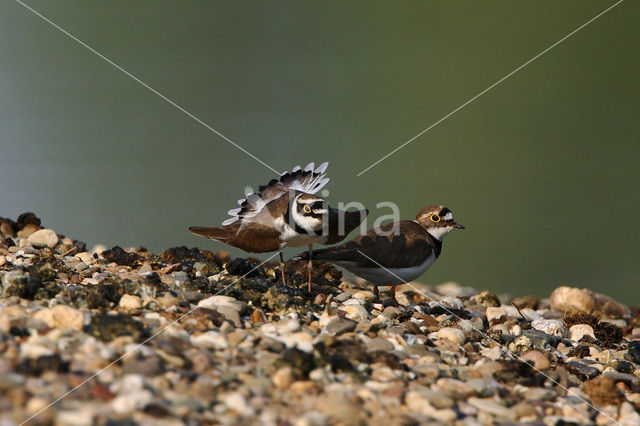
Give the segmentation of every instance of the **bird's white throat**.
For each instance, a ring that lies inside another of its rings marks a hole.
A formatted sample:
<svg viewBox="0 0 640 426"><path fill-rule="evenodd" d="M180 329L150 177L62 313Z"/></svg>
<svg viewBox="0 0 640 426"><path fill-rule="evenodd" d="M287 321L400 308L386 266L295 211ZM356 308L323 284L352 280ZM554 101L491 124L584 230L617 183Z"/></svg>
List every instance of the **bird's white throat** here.
<svg viewBox="0 0 640 426"><path fill-rule="evenodd" d="M446 227L435 227L427 228L427 232L435 238L441 241L445 235L446 235L453 229L455 228L448 226Z"/></svg>

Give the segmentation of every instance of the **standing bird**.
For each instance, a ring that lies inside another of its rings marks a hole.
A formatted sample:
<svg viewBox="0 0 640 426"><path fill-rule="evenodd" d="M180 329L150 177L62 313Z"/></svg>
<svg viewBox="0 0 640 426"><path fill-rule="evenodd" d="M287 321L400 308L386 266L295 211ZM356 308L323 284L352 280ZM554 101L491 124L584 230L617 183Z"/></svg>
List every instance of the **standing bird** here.
<svg viewBox="0 0 640 426"><path fill-rule="evenodd" d="M340 266L373 284L375 295L379 298L378 286L392 286L392 296L394 300L397 286L411 281L422 275L441 254L443 237L455 228L464 229L462 225L454 221L451 210L443 206L434 205L423 208L413 220L407 220L385 224L379 228L375 228L341 245L314 251L314 258ZM304 259L308 256L304 253L298 257Z"/></svg>
<svg viewBox="0 0 640 426"><path fill-rule="evenodd" d="M334 244L341 241L364 220L369 210L345 211L331 208L326 200L314 194L328 183L325 173L328 163L324 162L314 171L314 163L309 163L303 170L298 166L291 171L283 173L279 180L273 179L266 185L260 186L258 192L249 194L246 198L238 201L241 207L230 211L231 218L223 222L222 226L214 227L195 226L188 228L192 233L220 241L248 252L257 253L276 251L288 247L308 246L308 287L310 292L311 284L312 256L312 244ZM285 284L284 259L280 252L282 280Z"/></svg>

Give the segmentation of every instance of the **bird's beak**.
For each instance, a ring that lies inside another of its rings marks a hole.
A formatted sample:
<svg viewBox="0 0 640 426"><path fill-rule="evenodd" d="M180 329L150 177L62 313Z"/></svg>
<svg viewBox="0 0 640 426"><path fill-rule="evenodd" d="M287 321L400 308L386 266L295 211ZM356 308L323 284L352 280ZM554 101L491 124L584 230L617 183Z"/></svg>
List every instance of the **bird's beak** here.
<svg viewBox="0 0 640 426"><path fill-rule="evenodd" d="M453 222L453 227L459 229L465 229L465 227L463 225L456 222Z"/></svg>

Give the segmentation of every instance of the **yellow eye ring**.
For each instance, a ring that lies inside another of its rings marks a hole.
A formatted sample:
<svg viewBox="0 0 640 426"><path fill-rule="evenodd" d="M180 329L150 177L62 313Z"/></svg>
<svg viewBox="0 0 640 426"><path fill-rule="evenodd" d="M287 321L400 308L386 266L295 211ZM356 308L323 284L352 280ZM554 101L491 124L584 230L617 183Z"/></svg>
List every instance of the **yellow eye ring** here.
<svg viewBox="0 0 640 426"><path fill-rule="evenodd" d="M309 205L304 205L303 209L304 213L308 214L311 213L311 209Z"/></svg>
<svg viewBox="0 0 640 426"><path fill-rule="evenodd" d="M430 220L435 223L439 222L441 219L440 215L434 214L430 216Z"/></svg>

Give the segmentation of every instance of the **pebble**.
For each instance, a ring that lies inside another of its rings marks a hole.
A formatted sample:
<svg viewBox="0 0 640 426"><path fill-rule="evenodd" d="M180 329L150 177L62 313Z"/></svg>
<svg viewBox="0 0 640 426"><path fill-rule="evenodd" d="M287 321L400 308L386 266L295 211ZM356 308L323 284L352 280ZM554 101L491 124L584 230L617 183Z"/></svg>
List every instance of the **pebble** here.
<svg viewBox="0 0 640 426"><path fill-rule="evenodd" d="M84 315L78 310L72 307L64 305L58 305L53 308L46 308L38 311L34 314L34 318L45 322L49 327L62 329L69 328L80 331L84 326Z"/></svg>
<svg viewBox="0 0 640 426"><path fill-rule="evenodd" d="M496 307L490 306L486 308L486 315L487 319L489 322L500 319L506 316L506 313L504 309L500 307Z"/></svg>
<svg viewBox="0 0 640 426"><path fill-rule="evenodd" d="M342 318L335 318L329 322L325 328L324 332L334 335L340 335L344 333L350 332L355 330L357 323L353 320Z"/></svg>
<svg viewBox="0 0 640 426"><path fill-rule="evenodd" d="M588 336L595 340L596 339L593 328L589 325L585 324L577 324L570 327L569 331L570 335L570 339L577 342L584 336Z"/></svg>
<svg viewBox="0 0 640 426"><path fill-rule="evenodd" d="M140 309L142 306L142 301L140 297L135 295L125 294L121 297L119 303L119 307L125 310L131 310Z"/></svg>
<svg viewBox="0 0 640 426"><path fill-rule="evenodd" d="M565 336L567 331L565 326L561 321L550 319L539 319L531 322L531 326L535 329L542 331L547 334L561 337Z"/></svg>
<svg viewBox="0 0 640 426"><path fill-rule="evenodd" d="M50 229L41 229L34 232L28 236L27 240L29 244L36 248L53 248L57 245L59 240L56 232Z"/></svg>
<svg viewBox="0 0 640 426"><path fill-rule="evenodd" d="M551 295L550 302L550 306L552 310L563 312L577 312L581 311L595 314L600 317L608 316L615 317L624 317L630 315L630 311L628 307L605 295L594 293L587 289L583 289L561 286L554 290Z"/></svg>
<svg viewBox="0 0 640 426"><path fill-rule="evenodd" d="M550 362L545 354L537 350L530 350L520 356L520 359L527 361L532 363L535 369L541 371L547 371L550 367Z"/></svg>
<svg viewBox="0 0 640 426"><path fill-rule="evenodd" d="M494 401L494 400L485 398L483 399L472 397L467 400L470 405L474 407L483 412L490 414L499 418L500 419L505 419L511 421L517 420L516 413L512 410Z"/></svg>
<svg viewBox="0 0 640 426"><path fill-rule="evenodd" d="M284 367L277 370L272 376L272 380L275 386L282 389L286 389L289 388L294 378L294 370L290 367Z"/></svg>
<svg viewBox="0 0 640 426"><path fill-rule="evenodd" d="M447 339L455 343L460 345L464 343L466 339L465 335L463 331L457 328L448 327L444 327L437 331L436 335L438 339Z"/></svg>
<svg viewBox="0 0 640 426"><path fill-rule="evenodd" d="M346 313L345 317L349 319L354 321L359 322L367 320L368 316L368 312L363 306L359 305L349 305L341 307Z"/></svg>
<svg viewBox="0 0 640 426"><path fill-rule="evenodd" d="M630 358L634 363L639 364L640 364L640 340L636 340L636 341L629 342L627 351Z"/></svg>

